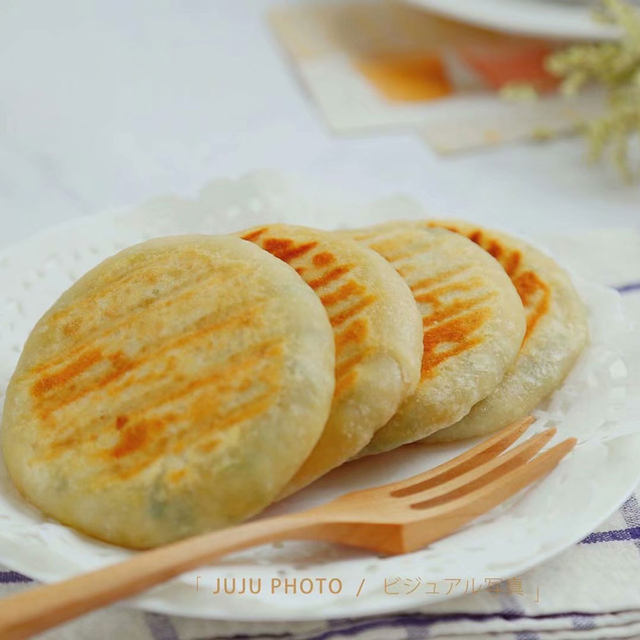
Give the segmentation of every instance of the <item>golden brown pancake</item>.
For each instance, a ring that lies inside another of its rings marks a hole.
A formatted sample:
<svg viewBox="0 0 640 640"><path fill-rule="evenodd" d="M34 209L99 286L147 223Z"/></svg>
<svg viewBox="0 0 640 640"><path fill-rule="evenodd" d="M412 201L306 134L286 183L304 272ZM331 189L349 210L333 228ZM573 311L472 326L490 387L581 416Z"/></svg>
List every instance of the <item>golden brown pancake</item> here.
<svg viewBox="0 0 640 640"><path fill-rule="evenodd" d="M321 437L301 468L287 485L282 495L286 495L298 489L352 457L370 441L374 433L390 419L404 399L414 391L419 379L422 351L422 325L414 299L407 285L392 267L377 253L350 239L337 238L334 234L298 226L273 224L242 232L240 236L252 241L292 266L318 295L328 314L334 333L336 352L336 385L330 416Z"/></svg>
<svg viewBox="0 0 640 640"><path fill-rule="evenodd" d="M473 407L469 414L456 424L428 438L425 442L440 442L451 441L490 433L531 412L537 405L560 385L572 367L588 339L588 331L586 311L568 275L554 260L525 242L504 233L486 229L470 223L459 221L440 220L417 223L424 228L444 228L467 237L498 260L513 283L523 303L527 325L526 332L519 355L513 366L493 393Z"/></svg>
<svg viewBox="0 0 640 640"><path fill-rule="evenodd" d="M410 287L422 316L424 348L420 381L415 393L403 403L390 421L376 433L361 455L381 452L417 440L457 422L478 402L494 390L517 355L525 330L524 314L521 302L510 280L497 262L468 239L446 230L417 228L413 223L393 222L346 233L378 252L392 264Z"/></svg>
<svg viewBox="0 0 640 640"><path fill-rule="evenodd" d="M261 510L277 496L314 447L326 422L334 389L334 338L327 315L314 293L289 266L250 243L234 237L182 236L152 240L126 249L93 268L58 299L32 330L7 391L1 432L4 457L13 482L30 502L60 521L103 540L131 547L148 547L237 522Z"/></svg>

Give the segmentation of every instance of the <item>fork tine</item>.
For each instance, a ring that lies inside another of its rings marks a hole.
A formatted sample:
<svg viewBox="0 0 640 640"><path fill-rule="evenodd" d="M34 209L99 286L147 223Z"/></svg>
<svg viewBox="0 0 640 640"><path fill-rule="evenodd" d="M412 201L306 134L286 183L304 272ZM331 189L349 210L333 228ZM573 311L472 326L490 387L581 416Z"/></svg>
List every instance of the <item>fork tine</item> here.
<svg viewBox="0 0 640 640"><path fill-rule="evenodd" d="M445 536L506 500L553 469L559 462L576 445L576 438L569 438L542 453L524 465L517 467L489 483L462 497L434 507L427 507L424 511L424 517L417 519L405 529L404 543L405 551L414 550Z"/></svg>
<svg viewBox="0 0 640 640"><path fill-rule="evenodd" d="M393 486L392 495L397 496L408 495L414 486L419 485L421 490L440 484L465 472L497 456L519 438L534 421L533 416L528 416L509 425L460 455L428 471L410 477L400 482L391 483L386 486Z"/></svg>
<svg viewBox="0 0 640 640"><path fill-rule="evenodd" d="M413 501L412 506L422 508L451 500L471 492L499 477L512 469L522 465L532 458L549 442L556 432L556 428L550 428L533 436L517 446L494 458L490 459L478 466L444 483L430 488L425 491L418 486L405 490L404 495L409 495ZM392 491L392 496L396 496ZM419 498L420 502L416 502Z"/></svg>

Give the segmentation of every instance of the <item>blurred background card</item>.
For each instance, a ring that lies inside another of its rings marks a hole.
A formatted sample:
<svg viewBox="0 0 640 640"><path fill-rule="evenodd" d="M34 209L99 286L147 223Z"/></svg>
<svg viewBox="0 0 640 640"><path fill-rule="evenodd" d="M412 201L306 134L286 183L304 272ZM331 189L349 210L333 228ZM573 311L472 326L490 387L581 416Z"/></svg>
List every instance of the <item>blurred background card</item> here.
<svg viewBox="0 0 640 640"><path fill-rule="evenodd" d="M522 139L544 137L573 129L580 121L597 113L602 108L602 98L597 92L570 99L555 94L557 82L544 68L544 58L558 46L557 42L503 34L451 21L405 3L391 0L347 1L286 3L271 10L270 19L275 33L294 61L301 78L332 130L344 134L386 129L412 128L435 149L441 152L457 151Z"/></svg>

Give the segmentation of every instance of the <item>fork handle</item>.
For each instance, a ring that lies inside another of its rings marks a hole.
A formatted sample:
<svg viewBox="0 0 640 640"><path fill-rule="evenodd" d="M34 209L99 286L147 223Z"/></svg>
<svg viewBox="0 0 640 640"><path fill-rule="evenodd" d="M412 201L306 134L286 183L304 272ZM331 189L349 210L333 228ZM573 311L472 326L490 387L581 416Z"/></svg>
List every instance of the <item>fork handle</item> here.
<svg viewBox="0 0 640 640"><path fill-rule="evenodd" d="M230 528L204 534L140 553L127 560L53 584L36 587L20 594L0 600L0 637L4 640L21 640L88 612L141 592L180 574L198 567L228 553L275 540L310 536L318 526L317 520L310 518L299 518L297 514L264 519L243 524Z"/></svg>

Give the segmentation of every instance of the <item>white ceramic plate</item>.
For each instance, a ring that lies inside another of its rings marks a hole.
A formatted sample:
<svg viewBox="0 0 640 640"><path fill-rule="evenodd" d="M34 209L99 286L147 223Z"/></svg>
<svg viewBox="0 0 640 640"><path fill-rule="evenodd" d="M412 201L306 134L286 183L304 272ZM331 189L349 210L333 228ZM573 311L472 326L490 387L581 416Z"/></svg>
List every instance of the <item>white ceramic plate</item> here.
<svg viewBox="0 0 640 640"><path fill-rule="evenodd" d="M551 557L590 533L629 495L640 478L638 419L627 400L633 392L622 354L622 345L631 343L616 292L575 279L590 311L591 344L561 389L536 413L539 419L532 432L554 423L558 428L557 440L573 434L580 439L577 448L545 479L453 535L415 553L387 558L327 543L291 542L264 546L227 557L216 564L185 575L130 601L131 605L160 612L221 619L292 620L361 616L411 608L455 596L416 593L394 598L384 592L384 578L422 575L438 581L455 577L483 583L484 577L512 577ZM224 232L278 219L329 228L343 225L347 211L349 225L365 224L391 218L424 216L421 206L401 198L359 208L327 200L326 193L306 199L275 174L260 173L235 181L217 181L208 186L197 201L163 197L134 210L111 212L76 220L44 232L0 254L0 391L2 395L28 332L42 312L83 272L120 248L153 236L191 232ZM128 557L132 552L95 541L40 515L19 497L0 465L0 563L43 581L53 581ZM272 515L320 503L347 491L400 479L433 466L469 447L467 443L429 447L414 445L380 456L368 458L343 466L309 488L268 510ZM218 578L226 578L261 580L258 594L211 595ZM314 586L311 594L284 592L285 578L301 587Z"/></svg>
<svg viewBox="0 0 640 640"><path fill-rule="evenodd" d="M507 32L558 39L600 40L616 38L620 33L616 27L605 25L594 20L592 13L593 2L564 0L406 0L411 3L463 22Z"/></svg>

